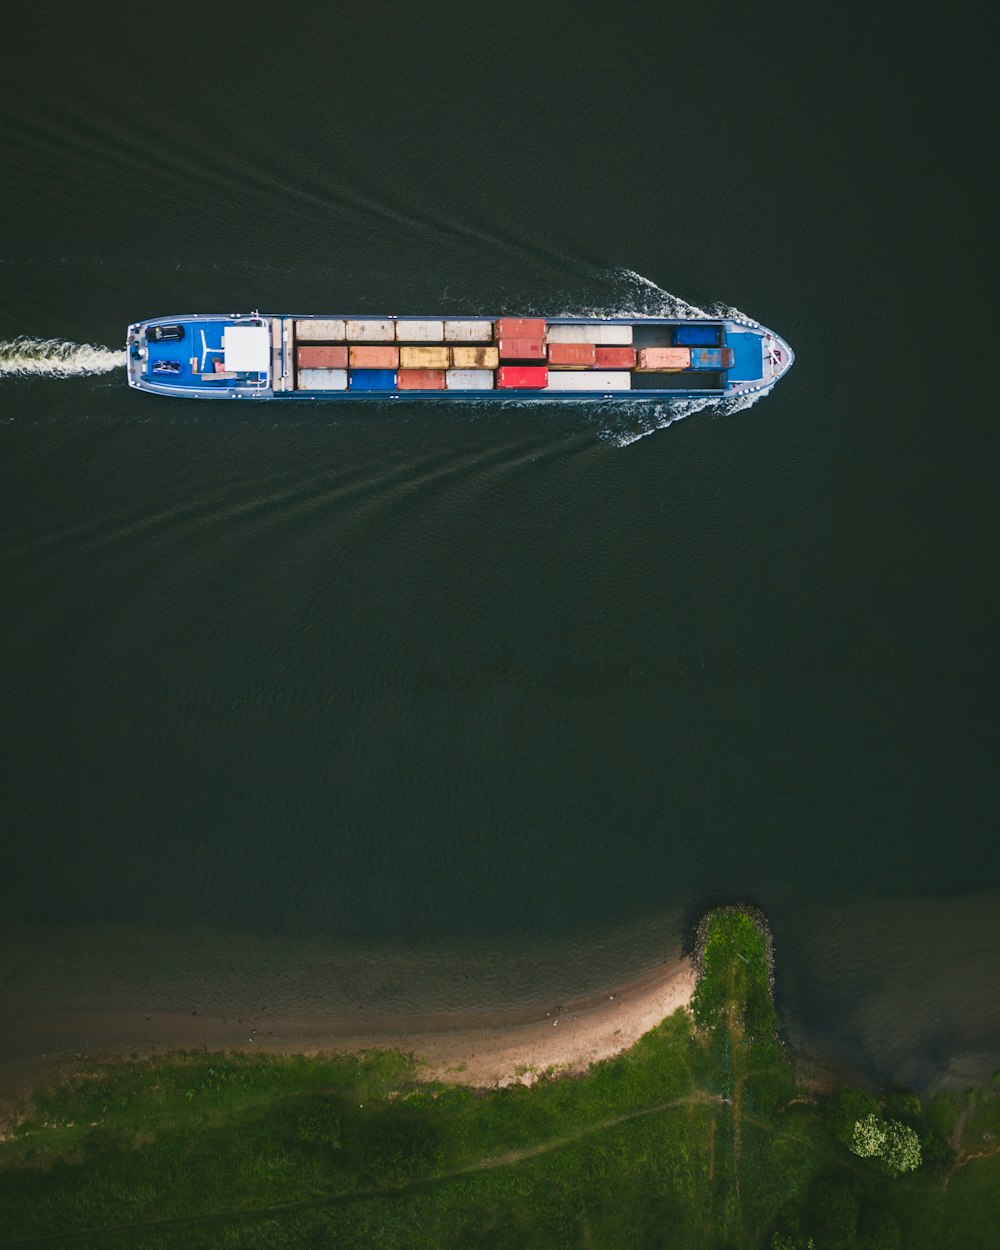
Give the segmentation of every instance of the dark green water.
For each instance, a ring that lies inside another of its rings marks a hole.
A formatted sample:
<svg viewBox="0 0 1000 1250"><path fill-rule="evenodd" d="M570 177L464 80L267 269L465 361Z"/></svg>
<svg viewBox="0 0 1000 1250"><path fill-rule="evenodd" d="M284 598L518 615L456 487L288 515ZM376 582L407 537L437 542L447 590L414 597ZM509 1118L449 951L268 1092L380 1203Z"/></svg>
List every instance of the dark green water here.
<svg viewBox="0 0 1000 1250"><path fill-rule="evenodd" d="M982 127L983 65L968 43L867 10L802 13L766 6L504 6L493 13L448 2L421 13L401 6L191 7L114 20L22 13L9 25L1 142L0 334L117 346L130 319L194 310L249 309L389 313L657 310L668 297L736 306L788 337L799 359L772 396L742 414L703 413L665 428L666 410L457 406L212 406L129 394L121 374L0 379L0 629L2 805L0 1060L49 1045L41 1019L80 1011L233 1008L267 988L287 1009L496 1010L645 971L675 950L691 917L720 898L751 897L774 917L783 1012L794 1038L890 1081L992 1071L1000 1051L996 741L996 456Z"/></svg>

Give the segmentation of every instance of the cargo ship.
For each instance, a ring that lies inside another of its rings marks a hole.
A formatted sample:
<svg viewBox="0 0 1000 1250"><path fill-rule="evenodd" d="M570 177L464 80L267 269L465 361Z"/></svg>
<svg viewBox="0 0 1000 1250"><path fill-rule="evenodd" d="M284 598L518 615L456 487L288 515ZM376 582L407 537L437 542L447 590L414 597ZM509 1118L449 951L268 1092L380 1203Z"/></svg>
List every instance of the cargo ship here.
<svg viewBox="0 0 1000 1250"><path fill-rule="evenodd" d="M126 344L129 384L136 389L171 396L206 399L336 400L421 398L443 400L522 399L553 401L616 399L725 399L769 391L793 363L793 352L776 333L747 318L609 317L508 317L446 318L253 314L198 314L153 319L129 325Z"/></svg>

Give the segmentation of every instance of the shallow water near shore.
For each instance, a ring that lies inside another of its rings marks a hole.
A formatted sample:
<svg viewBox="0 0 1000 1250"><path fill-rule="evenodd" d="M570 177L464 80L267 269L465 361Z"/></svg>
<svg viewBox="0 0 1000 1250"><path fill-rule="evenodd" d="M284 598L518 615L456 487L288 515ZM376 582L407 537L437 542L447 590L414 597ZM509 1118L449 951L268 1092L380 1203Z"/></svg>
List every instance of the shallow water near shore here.
<svg viewBox="0 0 1000 1250"><path fill-rule="evenodd" d="M495 23L471 31L465 9L444 3L431 15L394 12L391 38L373 15L227 28L166 59L139 19L112 41L81 13L42 30L30 12L14 17L0 148L17 177L4 188L0 306L0 753L0 1061L19 1062L80 1025L122 1011L238 1015L277 1000L301 1014L519 1017L560 996L625 983L676 957L697 914L716 902L748 897L775 926L779 1009L793 1041L885 1083L979 1080L1000 1065L995 640L995 417L976 391L981 346L951 325L946 382L929 376L913 317L957 319L984 305L985 220L974 137L958 118L978 88L967 57L934 48L935 83L921 80L925 35L866 11L862 40L848 20L817 13L782 22L734 6L708 52L702 15L637 6L634 25L549 6L508 56ZM625 405L218 406L131 395L114 363L126 322L143 316L231 308L370 313L660 311L676 300L735 306L789 338L798 360L773 394L747 411L672 413Z"/></svg>

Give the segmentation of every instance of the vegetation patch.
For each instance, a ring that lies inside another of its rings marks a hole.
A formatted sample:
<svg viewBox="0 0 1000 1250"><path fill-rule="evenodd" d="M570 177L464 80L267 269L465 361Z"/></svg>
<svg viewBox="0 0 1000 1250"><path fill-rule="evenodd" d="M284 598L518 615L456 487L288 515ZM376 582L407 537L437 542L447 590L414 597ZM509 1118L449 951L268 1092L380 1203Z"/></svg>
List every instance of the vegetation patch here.
<svg viewBox="0 0 1000 1250"><path fill-rule="evenodd" d="M971 1250L995 1246L995 1210L1000 1187L1000 1084L965 1096L939 1095L925 1103L906 1091L879 1097L851 1088L821 1100L802 1089L777 1035L773 1001L773 950L765 918L750 908L733 907L710 913L699 925L694 943L700 976L690 1012L681 1009L626 1052L577 1076L542 1077L535 1085L476 1091L462 1085L422 1082L412 1057L391 1052L309 1058L187 1052L141 1061L95 1064L83 1058L10 1111L0 1151L0 1247L42 1245L156 1250L261 1247L468 1247L705 1247L780 1250L935 1250L952 1244Z"/></svg>

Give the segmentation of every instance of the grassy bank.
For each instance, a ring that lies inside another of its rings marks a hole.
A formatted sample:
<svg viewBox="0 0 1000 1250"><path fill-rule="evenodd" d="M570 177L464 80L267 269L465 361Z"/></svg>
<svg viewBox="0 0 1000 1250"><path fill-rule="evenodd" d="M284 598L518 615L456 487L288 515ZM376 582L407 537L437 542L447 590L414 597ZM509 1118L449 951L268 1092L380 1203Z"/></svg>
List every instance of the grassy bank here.
<svg viewBox="0 0 1000 1250"><path fill-rule="evenodd" d="M486 1092L423 1082L412 1059L388 1052L311 1059L198 1053L97 1065L82 1059L7 1114L7 1139L0 1143L0 1245L163 1247L756 1247L878 1250L993 1246L1000 1181L1000 1101L991 1091L921 1104L910 1096L874 1102L854 1090L820 1101L801 1088L775 1033L769 936L760 918L734 908L708 917L698 933L699 982L690 1013L680 1010L619 1057L596 1065L587 1074ZM897 1173L886 1141L919 1142L920 1165ZM871 1117L883 1155L859 1155L855 1125Z"/></svg>

